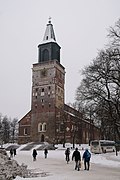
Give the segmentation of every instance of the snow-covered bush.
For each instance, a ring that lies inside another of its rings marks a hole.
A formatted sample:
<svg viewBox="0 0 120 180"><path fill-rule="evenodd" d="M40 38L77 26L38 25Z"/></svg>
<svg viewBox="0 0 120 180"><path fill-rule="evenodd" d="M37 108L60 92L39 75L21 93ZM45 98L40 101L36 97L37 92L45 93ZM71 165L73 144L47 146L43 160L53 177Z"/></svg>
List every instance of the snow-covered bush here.
<svg viewBox="0 0 120 180"><path fill-rule="evenodd" d="M16 176L27 177L28 175L28 173L27 166L23 164L21 166L17 163L18 162L14 160L9 158L8 156L5 150L6 149L0 149L0 179L5 180L12 180L16 178Z"/></svg>

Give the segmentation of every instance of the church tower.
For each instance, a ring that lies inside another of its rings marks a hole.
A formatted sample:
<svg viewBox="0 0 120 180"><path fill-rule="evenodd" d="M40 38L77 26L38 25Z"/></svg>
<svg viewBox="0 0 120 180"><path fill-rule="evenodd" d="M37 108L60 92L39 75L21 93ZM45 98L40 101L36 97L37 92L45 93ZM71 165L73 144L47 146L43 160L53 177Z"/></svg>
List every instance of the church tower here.
<svg viewBox="0 0 120 180"><path fill-rule="evenodd" d="M24 144L30 142L47 142L53 144L58 143L62 143L65 145L66 142L75 144L76 143L83 144L87 143L91 139L100 139L100 134L98 128L95 127L93 123L90 123L90 121L83 118L83 114L73 108L69 106L64 103L64 94L65 72L65 68L61 65L60 60L60 47L56 41L55 35L52 23L50 17L49 19L44 36L43 41L38 46L38 63L33 64L32 71L32 84L31 105L31 109L19 122L19 129L18 144Z"/></svg>
<svg viewBox="0 0 120 180"><path fill-rule="evenodd" d="M50 17L49 19L44 36L42 43L38 45L38 63L34 64L33 63L32 74L32 88L31 109L31 133L32 141L37 141L42 142L46 141L52 143L54 142L56 134L56 118L58 110L59 109L64 107L64 93L65 73L65 69L60 63L60 46L57 44L53 27Z"/></svg>

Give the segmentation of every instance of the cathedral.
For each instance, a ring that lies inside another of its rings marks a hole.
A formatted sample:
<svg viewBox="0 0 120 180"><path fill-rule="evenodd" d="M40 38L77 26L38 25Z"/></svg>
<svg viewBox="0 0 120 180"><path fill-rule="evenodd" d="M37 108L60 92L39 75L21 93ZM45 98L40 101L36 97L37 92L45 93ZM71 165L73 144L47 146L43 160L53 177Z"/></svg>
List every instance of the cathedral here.
<svg viewBox="0 0 120 180"><path fill-rule="evenodd" d="M23 118L19 120L19 129L18 144L22 144L30 142L48 142L53 144L60 143L77 143L81 144L84 143L88 143L92 139L98 139L100 135L99 129L89 120L84 119L82 113L69 106L65 104L65 100L64 96L65 96L64 90L65 80L65 68L60 62L60 51L61 47L59 45L56 41L56 39L53 26L50 19L49 19L45 32L43 40L38 46L38 63L33 64L32 71L32 84L31 105L31 109Z"/></svg>

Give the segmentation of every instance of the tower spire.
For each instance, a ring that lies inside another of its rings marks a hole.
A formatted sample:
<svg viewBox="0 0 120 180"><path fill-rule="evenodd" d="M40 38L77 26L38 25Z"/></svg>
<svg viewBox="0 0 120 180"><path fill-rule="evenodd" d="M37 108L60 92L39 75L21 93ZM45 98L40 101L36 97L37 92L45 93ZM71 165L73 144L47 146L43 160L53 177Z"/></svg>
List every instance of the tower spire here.
<svg viewBox="0 0 120 180"><path fill-rule="evenodd" d="M43 40L43 42L56 42L55 34L54 31L53 26L51 22L51 17L49 17L48 23L46 28Z"/></svg>
<svg viewBox="0 0 120 180"><path fill-rule="evenodd" d="M60 49L61 47L57 44L54 31L53 26L51 22L51 17L49 17L47 25L44 36L43 41L42 40L41 44L38 45L39 52L37 53L39 53L38 56L38 61L39 63L44 62L56 60L59 62L60 62Z"/></svg>

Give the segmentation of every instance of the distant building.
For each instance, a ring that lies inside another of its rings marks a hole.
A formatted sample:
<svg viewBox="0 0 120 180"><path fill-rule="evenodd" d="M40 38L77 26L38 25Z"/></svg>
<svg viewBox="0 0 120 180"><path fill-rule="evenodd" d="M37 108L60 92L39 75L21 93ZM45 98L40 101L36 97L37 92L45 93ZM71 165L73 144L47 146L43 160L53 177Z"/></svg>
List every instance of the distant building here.
<svg viewBox="0 0 120 180"><path fill-rule="evenodd" d="M88 120L83 119L82 114L76 110L70 107L64 103L64 95L65 73L65 69L60 63L60 51L61 47L57 44L54 31L53 26L50 19L49 19L44 36L43 41L38 47L38 63L33 64L32 73L32 92L31 105L31 109L19 122L19 135L18 140L20 144L31 142L42 142L46 141L50 143L63 143L67 142L74 143L88 143L90 139L98 139L100 134L99 133L99 128L95 127L93 123Z"/></svg>

